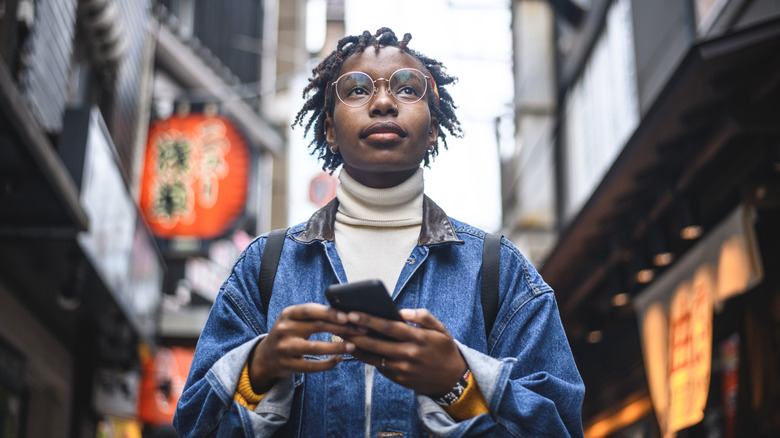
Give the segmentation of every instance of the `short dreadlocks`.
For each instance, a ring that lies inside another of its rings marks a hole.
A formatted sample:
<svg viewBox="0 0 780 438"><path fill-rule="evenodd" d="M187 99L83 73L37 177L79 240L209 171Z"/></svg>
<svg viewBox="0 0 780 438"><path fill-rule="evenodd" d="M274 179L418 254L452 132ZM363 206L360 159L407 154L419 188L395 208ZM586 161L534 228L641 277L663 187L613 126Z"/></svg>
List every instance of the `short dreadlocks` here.
<svg viewBox="0 0 780 438"><path fill-rule="evenodd" d="M338 42L337 49L328 56L312 71L313 75L303 92L303 96L306 100L302 108L297 114L292 126L304 126L304 136L314 124L314 138L310 144L311 153L323 161L323 170L332 172L343 163L341 154L331 152L327 146L324 126L327 115L332 115L336 99L328 87L336 78L345 60L352 55L361 53L368 47L372 45L377 52L382 47L393 46L416 58L430 74L438 87L439 97L438 105L433 92L427 94L428 104L431 114L437 116L439 124L455 137L462 137L462 130L454 111L456 107L445 86L456 81L456 78L445 73L443 63L407 48L412 34L406 33L400 42L390 28L382 27L373 35L365 30L361 35L344 37ZM433 148L425 154L424 165L429 167L430 159L438 155L438 140ZM446 148L446 134L440 128L438 135ZM307 121L304 122L305 115L312 112Z"/></svg>

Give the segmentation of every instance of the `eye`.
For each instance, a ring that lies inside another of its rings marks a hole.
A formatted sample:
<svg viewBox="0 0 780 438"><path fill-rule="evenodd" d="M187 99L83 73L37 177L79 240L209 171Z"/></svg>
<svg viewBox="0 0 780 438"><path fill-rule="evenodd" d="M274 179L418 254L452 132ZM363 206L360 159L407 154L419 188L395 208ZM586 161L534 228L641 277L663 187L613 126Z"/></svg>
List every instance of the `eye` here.
<svg viewBox="0 0 780 438"><path fill-rule="evenodd" d="M395 93L395 94L401 96L399 95L417 96L419 93L414 87L410 86L401 86Z"/></svg>
<svg viewBox="0 0 780 438"><path fill-rule="evenodd" d="M363 96L370 95L370 92L364 87L355 87L351 89L347 92L347 97L358 96Z"/></svg>

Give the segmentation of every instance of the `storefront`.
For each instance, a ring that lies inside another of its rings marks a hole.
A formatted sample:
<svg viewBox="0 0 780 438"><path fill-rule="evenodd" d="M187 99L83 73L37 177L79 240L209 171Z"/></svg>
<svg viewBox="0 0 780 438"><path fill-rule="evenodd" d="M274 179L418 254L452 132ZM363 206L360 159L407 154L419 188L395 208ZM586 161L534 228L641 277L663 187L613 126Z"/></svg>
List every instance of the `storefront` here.
<svg viewBox="0 0 780 438"><path fill-rule="evenodd" d="M686 49L598 185L572 218L540 272L555 290L569 339L587 389L583 409L583 421L587 437L735 436L768 437L780 433L780 285L776 268L780 257L780 118L777 103L780 96L780 20L751 18L751 22L719 36L693 44Z"/></svg>
<svg viewBox="0 0 780 438"><path fill-rule="evenodd" d="M68 112L57 149L53 148L24 107L9 106L18 97L11 81L3 81L2 117L4 162L3 225L0 229L0 400L3 436L41 436L58 437L94 435L108 422L135 423L140 370L139 349L154 349L164 270L164 265L155 243L137 211L117 161L111 138L97 108Z"/></svg>
<svg viewBox="0 0 780 438"><path fill-rule="evenodd" d="M739 205L669 269L636 296L633 301L643 362L641 368L646 379L646 389L636 388L633 396L607 408L586 424L586 436L645 437L666 436L709 436L717 431L722 437L774 436L780 428L776 413L777 399L780 394L780 349L780 283L772 268L780 259L780 234L776 226L780 211L775 207L767 210Z"/></svg>

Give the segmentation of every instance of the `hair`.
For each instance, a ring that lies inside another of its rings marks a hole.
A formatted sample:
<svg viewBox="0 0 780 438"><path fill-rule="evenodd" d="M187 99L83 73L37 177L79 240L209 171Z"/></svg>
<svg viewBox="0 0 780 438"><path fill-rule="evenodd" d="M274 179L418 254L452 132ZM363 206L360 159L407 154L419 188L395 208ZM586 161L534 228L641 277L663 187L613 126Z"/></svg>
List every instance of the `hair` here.
<svg viewBox="0 0 780 438"><path fill-rule="evenodd" d="M314 125L314 137L309 146L311 155L316 155L323 163L322 169L332 172L344 163L340 154L331 152L327 144L325 133L325 121L328 115L332 115L337 98L329 86L337 77L344 63L350 56L361 53L371 45L377 52L383 47L395 47L415 58L434 80L438 89L439 102L432 91L433 83L429 88L427 99L430 112L437 117L440 128L438 134L446 150L447 147L445 129L452 135L459 138L463 136L460 123L455 114L455 106L446 86L455 82L457 78L447 74L442 63L406 47L413 36L407 32L400 42L394 32L386 27L382 27L373 35L366 30L360 35L347 36L338 41L337 48L312 70L313 74L303 92L305 102L292 123L293 128L297 125L304 126L304 136ZM428 168L432 158L439 154L438 138L432 149L427 152L424 158L424 165ZM306 115L311 112L307 120Z"/></svg>

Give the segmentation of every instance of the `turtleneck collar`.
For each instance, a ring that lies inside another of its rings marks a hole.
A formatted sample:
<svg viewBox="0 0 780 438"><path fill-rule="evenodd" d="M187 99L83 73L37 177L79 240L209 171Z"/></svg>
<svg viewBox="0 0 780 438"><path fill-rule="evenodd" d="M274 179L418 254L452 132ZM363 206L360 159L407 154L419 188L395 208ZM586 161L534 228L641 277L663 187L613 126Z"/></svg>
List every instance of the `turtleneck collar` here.
<svg viewBox="0 0 780 438"><path fill-rule="evenodd" d="M402 183L393 187L381 189L368 187L356 181L345 171L341 171L339 177L341 183L335 192L339 203L336 220L353 225L381 226L405 226L421 224L424 186L423 169L419 168L412 176Z"/></svg>

